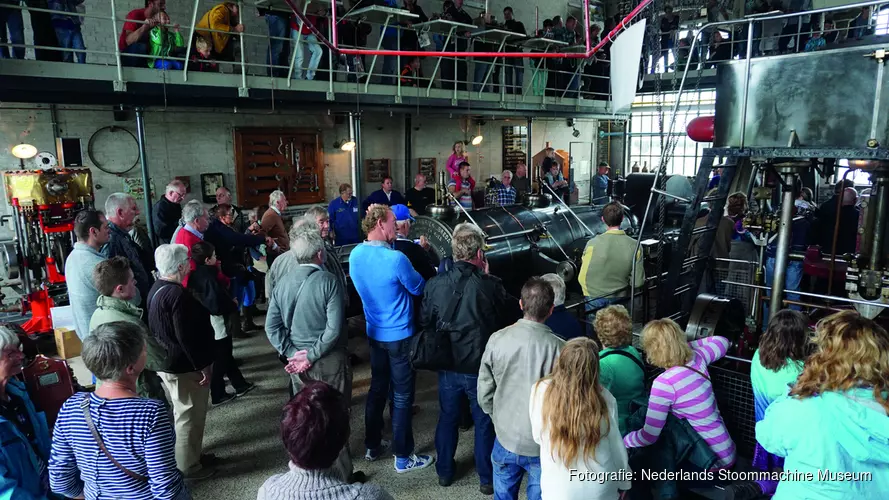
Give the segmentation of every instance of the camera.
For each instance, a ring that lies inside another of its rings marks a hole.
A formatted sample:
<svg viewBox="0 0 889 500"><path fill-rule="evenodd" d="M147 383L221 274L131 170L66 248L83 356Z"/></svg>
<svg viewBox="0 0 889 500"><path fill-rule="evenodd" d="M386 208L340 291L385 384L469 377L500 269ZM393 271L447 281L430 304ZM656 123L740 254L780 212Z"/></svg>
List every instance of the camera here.
<svg viewBox="0 0 889 500"><path fill-rule="evenodd" d="M501 181L496 177L492 175L487 182L487 185L488 189L494 189L502 185Z"/></svg>

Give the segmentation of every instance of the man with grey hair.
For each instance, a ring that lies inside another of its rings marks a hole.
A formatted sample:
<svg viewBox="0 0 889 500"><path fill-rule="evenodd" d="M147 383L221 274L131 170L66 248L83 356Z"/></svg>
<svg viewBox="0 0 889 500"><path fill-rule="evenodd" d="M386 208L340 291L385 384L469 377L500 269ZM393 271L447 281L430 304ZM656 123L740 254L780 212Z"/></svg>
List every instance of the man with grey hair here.
<svg viewBox="0 0 889 500"><path fill-rule="evenodd" d="M219 186L215 192L216 204L210 210L211 216L216 217L216 210L219 205L230 205L234 216L233 224L231 225L234 230L240 233L244 233L247 229L249 222L247 218L243 214L242 207L239 207L233 203L233 197L231 191L227 188L223 186Z"/></svg>
<svg viewBox="0 0 889 500"><path fill-rule="evenodd" d="M288 251L282 254L274 260L267 273L265 282L266 292L266 297L271 297L274 291L275 286L285 275L289 274L297 268L299 264L292 253ZM315 222L311 219L305 217L296 219L289 232L289 245L295 240L305 233L316 233L320 235L320 229Z"/></svg>
<svg viewBox="0 0 889 500"><path fill-rule="evenodd" d="M566 299L566 285L562 277L554 273L542 275L541 279L549 283L553 289L554 295L554 308L552 313L545 323L546 325L550 327L557 336L566 341L579 337L584 337L585 333L583 328L577 319L576 316L569 312L564 304Z"/></svg>
<svg viewBox="0 0 889 500"><path fill-rule="evenodd" d="M314 222L319 226L319 233L325 245L325 259L323 263L324 269L332 274L336 277L345 301L346 307L348 307L348 291L345 274L340 261L339 254L330 237L330 218L329 214L325 208L320 206L312 206L304 213L304 219Z"/></svg>
<svg viewBox="0 0 889 500"><path fill-rule="evenodd" d="M288 254L296 265L292 270L280 276L271 293L266 322L266 330L268 338L279 354L288 360L287 368L295 392L301 390L305 383L314 380L330 384L342 393L345 410L349 411L352 389L352 371L348 361L344 295L337 277L322 268L325 258L325 245L320 228L307 216L295 232ZM347 446L340 453L336 466L345 478L352 478L352 463ZM276 264L285 259L283 254Z"/></svg>
<svg viewBox="0 0 889 500"><path fill-rule="evenodd" d="M274 240L276 248L270 249L268 256L270 266L278 255L285 254L289 248L290 241L284 223L283 216L283 212L289 204L285 194L279 190L274 190L269 197L269 208L262 216L260 224L263 232Z"/></svg>
<svg viewBox="0 0 889 500"><path fill-rule="evenodd" d="M109 236L108 242L101 251L106 258L121 256L129 260L141 298L140 307L144 309L146 305L146 297L154 282L151 272L154 266L152 256L143 254L143 249L136 244L128 233L133 227L135 218L139 213L135 200L129 194L121 193L112 193L105 202L105 214L108 220Z"/></svg>
<svg viewBox="0 0 889 500"><path fill-rule="evenodd" d="M455 262L453 268L429 280L424 291L420 319L421 328L448 336L451 347L452 366L438 373L438 386L441 409L435 437L437 456L436 468L441 486L449 486L456 476L455 454L458 442L462 400L468 397L475 428L475 463L480 479L480 492L487 494L493 493L493 474L491 456L495 438L494 428L490 417L479 408L477 389L479 370L483 353L489 338L495 332L511 324L521 316L518 301L507 293L500 279L489 274L485 251L485 236L475 224L461 223L456 227L452 236L452 254ZM441 325L448 325L443 331Z"/></svg>
<svg viewBox="0 0 889 500"><path fill-rule="evenodd" d="M164 195L153 206L151 215L153 220L155 235L158 244L167 244L171 242L173 237L173 233L178 226L180 218L182 214L182 203L185 198L186 192L186 188L183 182L179 180L173 180L166 186Z"/></svg>
<svg viewBox="0 0 889 500"><path fill-rule="evenodd" d="M502 206L515 204L517 195L516 189L511 184L513 173L509 170L504 170L501 175L501 179L500 183L496 183L496 179L492 176L492 181L493 185L490 186L486 195L486 204L489 206Z"/></svg>

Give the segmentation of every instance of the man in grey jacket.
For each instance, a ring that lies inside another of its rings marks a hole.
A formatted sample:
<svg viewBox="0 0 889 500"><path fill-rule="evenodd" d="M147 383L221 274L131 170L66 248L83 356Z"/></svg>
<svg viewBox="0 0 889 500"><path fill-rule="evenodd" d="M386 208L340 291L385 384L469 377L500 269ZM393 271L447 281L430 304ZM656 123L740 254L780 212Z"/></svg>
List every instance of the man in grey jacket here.
<svg viewBox="0 0 889 500"><path fill-rule="evenodd" d="M336 277L322 268L325 257L325 249L319 228L314 222L307 220L291 231L291 249L286 253L291 255L297 265L290 271L279 276L271 295L266 320L266 330L268 338L277 351L288 359L287 371L290 375L294 389L297 393L306 383L313 380L328 383L344 395L343 401L348 411L351 402L352 384L352 370L348 361L344 298ZM346 479L354 476L347 446L341 452L336 464ZM275 263L284 259L283 254Z"/></svg>
<svg viewBox="0 0 889 500"><path fill-rule="evenodd" d="M492 417L497 437L492 451L494 493L497 498L517 498L523 474L528 472L527 496L529 500L541 499L539 446L533 439L528 408L533 385L541 378L549 374L564 343L544 323L554 309L554 292L548 282L536 277L528 280L522 289L520 303L524 316L516 323L493 334L489 339L482 358L478 381L478 400L480 408Z"/></svg>
<svg viewBox="0 0 889 500"><path fill-rule="evenodd" d="M97 307L96 302L100 295L93 282L93 271L96 265L106 259L99 251L109 240L109 227L106 218L101 212L94 210L83 210L75 216L74 225L74 232L78 240L65 262L65 277L77 335L83 341L90 333L89 324L92 316Z"/></svg>

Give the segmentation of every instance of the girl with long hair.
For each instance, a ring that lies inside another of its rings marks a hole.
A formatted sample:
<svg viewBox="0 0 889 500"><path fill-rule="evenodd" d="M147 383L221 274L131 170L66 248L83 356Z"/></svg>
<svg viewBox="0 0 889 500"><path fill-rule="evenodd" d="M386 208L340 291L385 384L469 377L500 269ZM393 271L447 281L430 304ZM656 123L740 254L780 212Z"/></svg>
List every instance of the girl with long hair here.
<svg viewBox="0 0 889 500"><path fill-rule="evenodd" d="M778 312L770 321L751 362L751 380L755 405L755 421L759 423L764 417L767 409L771 403L780 398L786 396L802 371L808 351L809 339L807 319L802 313L788 309ZM753 481L737 482L727 487L727 491L731 491L735 499L750 498L774 494L779 481L766 478ZM757 442L754 453L753 467L765 471L774 471L783 469L784 459L769 453Z"/></svg>
<svg viewBox="0 0 889 500"><path fill-rule="evenodd" d="M449 157L446 165L448 173L451 178L459 177L459 165L464 161L468 161L468 156L465 150L465 146L463 141L456 141L452 147L452 153Z"/></svg>
<svg viewBox="0 0 889 500"><path fill-rule="evenodd" d="M590 338L576 338L566 343L562 349L551 374L537 382L533 388L530 401L530 413L533 439L540 445L541 485L542 499L577 500L618 499L620 490L628 490L631 485L628 474L621 480L621 471L629 471L628 457L619 432L616 400L599 382L599 368L598 345ZM606 474L605 480L596 480Z"/></svg>
<svg viewBox="0 0 889 500"><path fill-rule="evenodd" d="M821 320L816 326L815 351L806 360L804 367L788 397L778 399L769 406L763 419L756 424L756 440L766 451L785 458L785 469L805 477L794 476L781 481L773 498L780 500L808 498L833 499L870 499L885 498L889 488L889 355L889 335L885 329L854 311L844 311Z"/></svg>
<svg viewBox="0 0 889 500"><path fill-rule="evenodd" d="M642 347L650 364L665 370L653 381L644 427L626 435L623 440L627 448L645 447L655 443L663 430L668 414L673 413L677 418L686 420L690 425L705 441L717 458L715 466L719 468L731 468L737 458L735 445L722 420L713 391L707 367L727 354L730 343L727 338L716 336L686 342L686 335L675 322L669 319L660 319L649 322L644 328L642 334Z"/></svg>

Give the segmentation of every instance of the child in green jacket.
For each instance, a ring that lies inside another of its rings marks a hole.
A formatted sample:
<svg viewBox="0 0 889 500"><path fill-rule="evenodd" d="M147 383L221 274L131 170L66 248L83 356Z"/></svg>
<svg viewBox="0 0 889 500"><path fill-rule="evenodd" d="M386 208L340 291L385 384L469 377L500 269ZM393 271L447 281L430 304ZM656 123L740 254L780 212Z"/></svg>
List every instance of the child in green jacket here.
<svg viewBox="0 0 889 500"><path fill-rule="evenodd" d="M184 67L181 61L166 59L169 57L182 57L182 50L185 46L183 38L179 31L179 24L174 25L170 31L167 26L170 24L170 19L166 12L161 11L155 16L159 24L150 31L150 57L148 65L151 68L169 70L180 70Z"/></svg>

